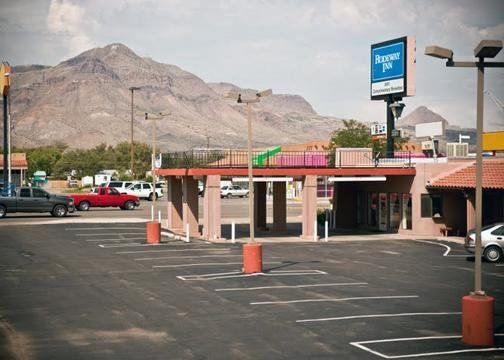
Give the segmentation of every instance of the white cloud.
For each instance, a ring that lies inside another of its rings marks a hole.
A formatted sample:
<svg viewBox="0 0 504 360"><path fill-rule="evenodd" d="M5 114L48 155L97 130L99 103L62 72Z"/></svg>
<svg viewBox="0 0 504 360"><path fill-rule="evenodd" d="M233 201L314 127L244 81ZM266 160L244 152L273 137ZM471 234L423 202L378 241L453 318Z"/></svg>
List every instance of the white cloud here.
<svg viewBox="0 0 504 360"><path fill-rule="evenodd" d="M48 14L46 20L47 27L50 33L64 36L68 44L69 54L75 55L74 54L87 50L93 46L92 42L85 30L90 25L86 18L85 10L77 5L72 3L68 0L51 0Z"/></svg>

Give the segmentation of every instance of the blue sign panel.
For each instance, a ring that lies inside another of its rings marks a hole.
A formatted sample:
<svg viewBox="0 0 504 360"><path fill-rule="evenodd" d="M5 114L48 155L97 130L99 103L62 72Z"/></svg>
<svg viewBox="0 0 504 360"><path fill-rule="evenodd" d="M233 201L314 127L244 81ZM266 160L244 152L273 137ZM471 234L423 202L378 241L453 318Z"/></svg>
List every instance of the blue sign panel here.
<svg viewBox="0 0 504 360"><path fill-rule="evenodd" d="M404 58L405 54L404 49L404 41L374 48L372 48L371 55L371 82L373 83L388 80L396 79L404 77L405 72L404 63Z"/></svg>

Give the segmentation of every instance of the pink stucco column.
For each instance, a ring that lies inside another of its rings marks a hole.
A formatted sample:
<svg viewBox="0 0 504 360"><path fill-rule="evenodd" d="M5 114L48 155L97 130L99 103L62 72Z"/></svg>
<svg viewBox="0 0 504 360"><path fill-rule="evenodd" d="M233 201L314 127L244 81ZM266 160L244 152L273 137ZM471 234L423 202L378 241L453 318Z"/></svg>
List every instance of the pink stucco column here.
<svg viewBox="0 0 504 360"><path fill-rule="evenodd" d="M266 200L266 182L255 182L254 185L254 220L256 229L265 230L267 227L267 221L266 214L267 216Z"/></svg>
<svg viewBox="0 0 504 360"><path fill-rule="evenodd" d="M168 229L174 232L181 232L183 229L183 224L182 217L183 219L182 192L182 180L177 178L173 176L169 176L167 179L167 210L168 224L167 222Z"/></svg>
<svg viewBox="0 0 504 360"><path fill-rule="evenodd" d="M221 178L220 175L208 175L206 178L205 184L203 206L204 207L203 238L210 241L220 239L221 237L221 209L220 186L220 182Z"/></svg>
<svg viewBox="0 0 504 360"><path fill-rule="evenodd" d="M183 200L183 216L184 231L185 233L187 224L189 224L189 236L199 237L198 218L198 181L191 176L183 176L183 192L184 196Z"/></svg>
<svg viewBox="0 0 504 360"><path fill-rule="evenodd" d="M467 231L472 230L470 229L475 229L476 224L475 211L475 197L474 193L469 193L466 199L466 221Z"/></svg>
<svg viewBox="0 0 504 360"><path fill-rule="evenodd" d="M273 231L285 231L286 229L287 218L286 215L286 183L282 182L273 182Z"/></svg>
<svg viewBox="0 0 504 360"><path fill-rule="evenodd" d="M314 233L314 221L316 220L317 204L317 175L309 175L304 177L303 181L302 198L302 233L301 238L304 240L312 240Z"/></svg>

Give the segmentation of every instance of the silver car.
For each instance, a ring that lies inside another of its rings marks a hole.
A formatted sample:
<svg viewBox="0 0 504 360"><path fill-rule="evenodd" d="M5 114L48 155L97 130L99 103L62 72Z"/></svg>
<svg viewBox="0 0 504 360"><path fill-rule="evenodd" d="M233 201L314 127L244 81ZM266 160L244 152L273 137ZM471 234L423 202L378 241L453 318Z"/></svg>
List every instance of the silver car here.
<svg viewBox="0 0 504 360"><path fill-rule="evenodd" d="M502 261L504 249L504 223L496 223L482 227L481 235L482 243L483 257L489 262L497 262ZM468 252L473 253L475 252L475 229L468 231L465 241L465 247Z"/></svg>

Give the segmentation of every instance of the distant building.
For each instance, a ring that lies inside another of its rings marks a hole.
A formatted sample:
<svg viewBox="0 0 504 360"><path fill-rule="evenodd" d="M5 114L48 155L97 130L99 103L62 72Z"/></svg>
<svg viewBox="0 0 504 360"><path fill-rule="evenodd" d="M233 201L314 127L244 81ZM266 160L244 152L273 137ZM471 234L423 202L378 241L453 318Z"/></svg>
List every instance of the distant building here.
<svg viewBox="0 0 504 360"><path fill-rule="evenodd" d="M12 183L16 186L21 186L25 180L27 169L28 171L28 165L25 153L11 153L11 173ZM3 172L4 170L3 155L0 155L0 181L3 181Z"/></svg>

